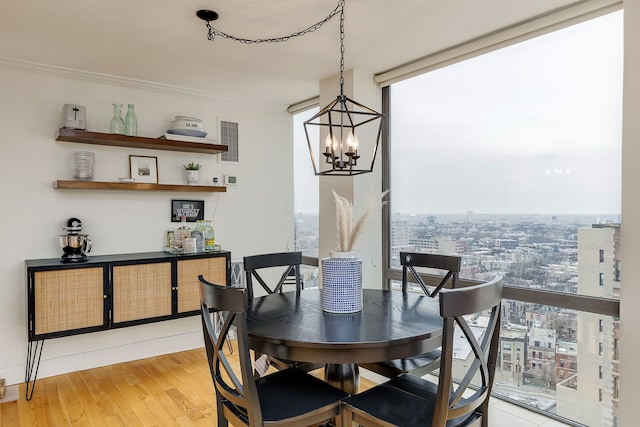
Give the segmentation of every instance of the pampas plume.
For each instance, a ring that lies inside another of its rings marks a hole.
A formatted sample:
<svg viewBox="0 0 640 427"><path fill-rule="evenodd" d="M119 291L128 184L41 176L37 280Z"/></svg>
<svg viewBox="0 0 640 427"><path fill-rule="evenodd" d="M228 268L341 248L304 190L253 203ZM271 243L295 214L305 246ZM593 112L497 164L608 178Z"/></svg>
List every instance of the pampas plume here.
<svg viewBox="0 0 640 427"><path fill-rule="evenodd" d="M384 191L378 198L373 198L373 191L367 194L364 207L363 212L354 224L353 218L353 204L347 199L339 195L332 189L333 194L336 206L336 219L338 243L338 249L343 252L348 252L352 251L354 246L364 229L368 218L372 211L378 207L381 207L384 203L382 200L389 190Z"/></svg>

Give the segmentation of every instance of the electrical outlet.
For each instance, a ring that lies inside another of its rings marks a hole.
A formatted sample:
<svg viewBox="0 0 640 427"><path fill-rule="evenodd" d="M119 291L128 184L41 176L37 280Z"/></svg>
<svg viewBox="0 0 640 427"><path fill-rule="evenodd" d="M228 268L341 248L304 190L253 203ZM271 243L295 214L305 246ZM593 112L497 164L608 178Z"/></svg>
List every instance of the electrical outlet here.
<svg viewBox="0 0 640 427"><path fill-rule="evenodd" d="M4 378L0 378L0 400L4 399L6 390L6 381Z"/></svg>

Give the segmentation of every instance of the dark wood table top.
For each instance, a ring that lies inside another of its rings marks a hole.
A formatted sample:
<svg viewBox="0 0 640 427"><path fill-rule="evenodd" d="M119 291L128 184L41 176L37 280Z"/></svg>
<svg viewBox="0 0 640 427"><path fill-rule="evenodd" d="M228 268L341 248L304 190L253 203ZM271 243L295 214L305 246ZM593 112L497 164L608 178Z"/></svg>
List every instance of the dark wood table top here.
<svg viewBox="0 0 640 427"><path fill-rule="evenodd" d="M254 350L280 358L306 362L337 364L356 363L370 363L422 354L440 346L443 322L439 314L438 300L416 293L403 294L399 291L387 291L364 288L364 307L361 312L353 314L330 314L322 311L320 289L304 289L298 296L294 291L255 298L249 308L247 319L250 345Z"/></svg>

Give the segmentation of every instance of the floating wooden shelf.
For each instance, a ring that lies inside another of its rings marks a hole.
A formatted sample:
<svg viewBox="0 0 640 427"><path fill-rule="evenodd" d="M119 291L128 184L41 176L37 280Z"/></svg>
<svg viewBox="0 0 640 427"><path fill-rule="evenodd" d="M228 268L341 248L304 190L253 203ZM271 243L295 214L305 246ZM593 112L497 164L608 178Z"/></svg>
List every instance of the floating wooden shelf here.
<svg viewBox="0 0 640 427"><path fill-rule="evenodd" d="M56 141L61 141L90 144L131 148L138 148L171 151L203 153L204 154L215 154L228 151L228 147L224 145L195 142L170 140L162 138L152 138L137 136L129 136L117 134L111 134L61 128L56 133Z"/></svg>
<svg viewBox="0 0 640 427"><path fill-rule="evenodd" d="M226 192L226 186L192 185L155 184L149 183L132 183L110 182L85 181L71 180L57 180L53 182L53 189L74 189L97 190L114 190L137 191L170 191L193 192Z"/></svg>

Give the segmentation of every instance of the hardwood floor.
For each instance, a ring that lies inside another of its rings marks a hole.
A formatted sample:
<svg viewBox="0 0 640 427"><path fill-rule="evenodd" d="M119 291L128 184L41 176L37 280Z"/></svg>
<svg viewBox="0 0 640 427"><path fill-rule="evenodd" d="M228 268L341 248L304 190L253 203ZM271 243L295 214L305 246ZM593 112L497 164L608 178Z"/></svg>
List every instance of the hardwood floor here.
<svg viewBox="0 0 640 427"><path fill-rule="evenodd" d="M145 427L190 426L217 426L214 391L204 348L160 356L47 378L38 379L32 400L26 402L24 384L20 384L20 397L18 401L0 404L0 427L47 426L141 426ZM372 383L361 377L361 389L370 387ZM317 370L313 374L322 375L322 370Z"/></svg>

